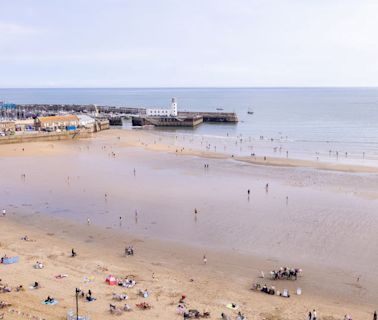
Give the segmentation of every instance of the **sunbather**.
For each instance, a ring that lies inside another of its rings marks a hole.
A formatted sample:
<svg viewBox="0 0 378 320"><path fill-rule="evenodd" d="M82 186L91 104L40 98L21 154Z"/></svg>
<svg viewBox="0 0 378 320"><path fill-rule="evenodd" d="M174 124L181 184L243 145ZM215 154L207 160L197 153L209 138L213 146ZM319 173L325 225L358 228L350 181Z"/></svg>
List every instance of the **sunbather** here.
<svg viewBox="0 0 378 320"><path fill-rule="evenodd" d="M0 309L5 308L11 306L11 304L9 303L4 302L6 301L0 301Z"/></svg>
<svg viewBox="0 0 378 320"><path fill-rule="evenodd" d="M131 305L130 307L128 304L125 304L123 308L123 310L127 312L132 311Z"/></svg>
<svg viewBox="0 0 378 320"><path fill-rule="evenodd" d="M95 301L97 299L91 296L93 295L91 295L87 294L86 296L86 300L89 302Z"/></svg>
<svg viewBox="0 0 378 320"><path fill-rule="evenodd" d="M145 298L148 298L149 294L148 290L146 288L143 292L143 290L139 290L139 295Z"/></svg>
<svg viewBox="0 0 378 320"><path fill-rule="evenodd" d="M23 285L20 285L16 287L16 290L17 292L24 291L24 289Z"/></svg>
<svg viewBox="0 0 378 320"><path fill-rule="evenodd" d="M223 313L221 313L221 316L222 320L231 320L231 317Z"/></svg>
<svg viewBox="0 0 378 320"><path fill-rule="evenodd" d="M45 299L45 301L43 302L48 303L52 303L56 300L55 299L49 296Z"/></svg>
<svg viewBox="0 0 378 320"><path fill-rule="evenodd" d="M121 301L123 300L127 300L128 298L129 297L125 294L119 294L113 293L112 298L115 300Z"/></svg>
<svg viewBox="0 0 378 320"><path fill-rule="evenodd" d="M239 310L238 315L236 319L237 320L246 320L246 318Z"/></svg>
<svg viewBox="0 0 378 320"><path fill-rule="evenodd" d="M150 309L151 307L151 305L147 304L149 303L143 302L135 305L137 306L137 307L143 310Z"/></svg>

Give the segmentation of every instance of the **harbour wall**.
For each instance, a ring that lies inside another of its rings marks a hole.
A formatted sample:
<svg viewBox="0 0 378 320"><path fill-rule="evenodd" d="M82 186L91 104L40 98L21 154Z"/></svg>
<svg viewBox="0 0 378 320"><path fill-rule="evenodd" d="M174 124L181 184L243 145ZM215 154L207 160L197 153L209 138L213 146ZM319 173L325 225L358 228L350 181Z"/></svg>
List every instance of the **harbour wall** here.
<svg viewBox="0 0 378 320"><path fill-rule="evenodd" d="M78 131L62 132L41 132L30 134L24 134L0 137L0 145L5 144L12 144L32 142L52 141L69 140L85 138L89 138L93 137L93 131L88 131L76 130Z"/></svg>

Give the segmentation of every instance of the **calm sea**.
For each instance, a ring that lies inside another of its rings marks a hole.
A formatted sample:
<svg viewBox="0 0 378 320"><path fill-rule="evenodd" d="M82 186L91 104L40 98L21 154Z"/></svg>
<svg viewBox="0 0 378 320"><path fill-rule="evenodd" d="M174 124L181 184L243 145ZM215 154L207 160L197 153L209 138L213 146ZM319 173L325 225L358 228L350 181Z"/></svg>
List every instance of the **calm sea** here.
<svg viewBox="0 0 378 320"><path fill-rule="evenodd" d="M188 135L218 139L242 136L244 140L249 142L251 146L232 150L243 154L256 153L269 155L286 156L286 150L290 151L290 157L305 158L336 159L336 152L347 161L362 161L365 153L365 161L378 161L378 88L183 88L99 89L0 89L0 100L18 103L75 103L138 107L165 107L169 105L171 97L177 97L179 110L216 111L216 108L222 108L226 111L233 111L238 114L240 121L238 125L202 125L192 130L183 130L167 131L163 134L179 134ZM252 110L255 114L249 115L247 110ZM264 136L265 144L260 140L260 136Z"/></svg>

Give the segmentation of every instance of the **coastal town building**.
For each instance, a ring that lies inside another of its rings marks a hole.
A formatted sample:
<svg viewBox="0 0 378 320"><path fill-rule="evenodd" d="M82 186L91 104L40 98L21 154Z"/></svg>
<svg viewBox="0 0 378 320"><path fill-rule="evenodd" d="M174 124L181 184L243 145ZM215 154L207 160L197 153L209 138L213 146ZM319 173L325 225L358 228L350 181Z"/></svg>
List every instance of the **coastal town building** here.
<svg viewBox="0 0 378 320"><path fill-rule="evenodd" d="M84 127L90 129L88 128L93 128L95 124L95 119L87 115L83 114L78 114L77 116L79 120L79 125L80 127Z"/></svg>
<svg viewBox="0 0 378 320"><path fill-rule="evenodd" d="M58 129L63 130L76 130L79 125L79 118L75 115L62 115L60 116L56 116L38 117L36 120L36 128L40 129L41 130L54 130L54 131Z"/></svg>
<svg viewBox="0 0 378 320"><path fill-rule="evenodd" d="M13 121L0 121L0 132L14 132L16 128L15 122Z"/></svg>
<svg viewBox="0 0 378 320"><path fill-rule="evenodd" d="M178 115L178 114L176 98L172 98L171 104L171 108L169 109L146 109L146 115L149 116L155 116L160 117L165 116L170 117L168 116L175 117Z"/></svg>
<svg viewBox="0 0 378 320"><path fill-rule="evenodd" d="M33 130L35 129L35 120L32 118L28 119L21 119L15 120L15 123L16 131L20 131Z"/></svg>

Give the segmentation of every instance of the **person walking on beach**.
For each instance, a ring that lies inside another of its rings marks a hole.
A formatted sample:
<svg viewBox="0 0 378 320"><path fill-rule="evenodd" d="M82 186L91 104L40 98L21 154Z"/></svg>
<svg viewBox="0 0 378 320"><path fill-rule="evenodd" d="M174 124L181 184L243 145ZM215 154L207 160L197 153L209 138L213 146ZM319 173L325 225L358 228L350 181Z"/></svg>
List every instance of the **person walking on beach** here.
<svg viewBox="0 0 378 320"><path fill-rule="evenodd" d="M207 262L207 258L205 254L203 256L203 262L206 266Z"/></svg>
<svg viewBox="0 0 378 320"><path fill-rule="evenodd" d="M377 313L378 312L374 311L373 318L373 320L377 320Z"/></svg>
<svg viewBox="0 0 378 320"><path fill-rule="evenodd" d="M309 311L308 316L308 320L312 320L312 315L311 311Z"/></svg>
<svg viewBox="0 0 378 320"><path fill-rule="evenodd" d="M2 211L2 215L5 216L6 216L6 209L3 209Z"/></svg>
<svg viewBox="0 0 378 320"><path fill-rule="evenodd" d="M269 190L269 184L267 183L265 187L266 191L267 194Z"/></svg>
<svg viewBox="0 0 378 320"><path fill-rule="evenodd" d="M317 320L317 314L315 308L313 311L313 316L312 320Z"/></svg>
<svg viewBox="0 0 378 320"><path fill-rule="evenodd" d="M90 218L88 216L87 220L87 224L90 225Z"/></svg>

